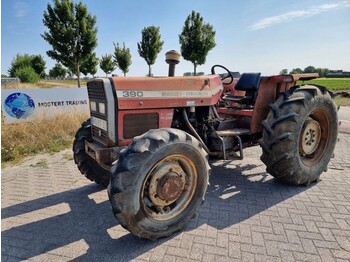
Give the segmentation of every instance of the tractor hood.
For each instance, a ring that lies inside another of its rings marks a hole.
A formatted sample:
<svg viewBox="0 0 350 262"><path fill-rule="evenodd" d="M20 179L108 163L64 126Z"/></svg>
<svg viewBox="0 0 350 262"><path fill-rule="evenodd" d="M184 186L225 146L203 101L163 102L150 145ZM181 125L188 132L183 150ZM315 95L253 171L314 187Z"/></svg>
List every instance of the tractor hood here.
<svg viewBox="0 0 350 262"><path fill-rule="evenodd" d="M221 81L217 75L210 75L208 76L182 77L114 77L111 79L117 95L118 105L118 109L136 109L159 108L190 107L191 106L206 106L216 104L223 90L223 87Z"/></svg>

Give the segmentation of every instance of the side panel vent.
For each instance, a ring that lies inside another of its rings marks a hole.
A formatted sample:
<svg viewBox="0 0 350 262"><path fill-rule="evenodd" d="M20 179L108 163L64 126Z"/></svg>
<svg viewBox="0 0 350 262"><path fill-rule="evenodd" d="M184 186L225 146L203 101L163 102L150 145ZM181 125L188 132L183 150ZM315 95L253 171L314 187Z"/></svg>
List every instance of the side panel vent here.
<svg viewBox="0 0 350 262"><path fill-rule="evenodd" d="M134 137L142 134L146 132L151 129L158 129L159 127L159 115L156 113L148 113L146 114L131 114L125 115L123 121L124 121L123 126L123 137L126 139L130 139Z"/></svg>

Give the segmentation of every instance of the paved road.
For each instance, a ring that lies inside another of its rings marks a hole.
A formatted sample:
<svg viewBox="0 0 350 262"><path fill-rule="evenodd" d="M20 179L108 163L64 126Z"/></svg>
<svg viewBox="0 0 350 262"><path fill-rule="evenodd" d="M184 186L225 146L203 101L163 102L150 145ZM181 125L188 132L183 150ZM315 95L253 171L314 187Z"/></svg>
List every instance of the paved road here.
<svg viewBox="0 0 350 262"><path fill-rule="evenodd" d="M340 124L339 131L341 132L350 133L350 108L349 106L343 107L345 106L340 107L340 108L338 112L338 116L341 121L341 126Z"/></svg>
<svg viewBox="0 0 350 262"><path fill-rule="evenodd" d="M340 134L335 156L330 163L328 171L320 176L322 180L307 187L299 187L283 185L276 182L265 171L265 167L259 159L260 147L255 147L245 150L246 158L242 161L212 162L212 173L206 199L198 214L184 230L168 238L153 242L136 238L121 227L114 218L104 189L89 182L75 168L69 150L52 155L40 155L30 159L19 166L2 169L2 261L131 261L289 261L350 261L350 134Z"/></svg>

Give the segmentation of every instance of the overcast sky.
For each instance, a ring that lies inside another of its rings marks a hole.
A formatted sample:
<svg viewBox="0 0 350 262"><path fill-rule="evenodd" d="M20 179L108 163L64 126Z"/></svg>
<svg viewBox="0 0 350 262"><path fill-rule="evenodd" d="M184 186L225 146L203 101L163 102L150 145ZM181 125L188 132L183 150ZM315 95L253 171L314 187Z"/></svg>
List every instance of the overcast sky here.
<svg viewBox="0 0 350 262"><path fill-rule="evenodd" d="M264 75L278 74L281 69L304 68L310 65L332 69L342 69L350 71L350 0L266 0L262 1L250 0L243 1L227 0L180 0L176 1L162 0L98 0L81 0L88 6L88 11L97 17L98 37L98 46L95 50L99 58L104 54L110 54L114 52L113 42L125 43L131 50L132 62L128 76L145 76L148 72L147 64L137 53L137 42L141 40L141 30L145 27L153 25L159 26L164 45L153 67L153 73L158 76L167 75L167 66L164 61L166 52L171 49L180 50L178 36L181 32L186 17L194 10L200 13L203 17L205 22L212 24L216 31L216 47L210 51L205 64L198 67L197 71L209 73L212 65L221 64L227 67L232 71L249 72L260 72ZM56 63L45 54L51 48L40 36L46 29L42 22L44 12L51 1L45 0L1 0L1 73L6 74L11 62L17 53L40 54L44 56L48 72ZM176 69L176 76L193 70L192 64L188 61L182 60ZM122 76L121 70L117 69L113 72ZM97 75L106 75L99 69Z"/></svg>

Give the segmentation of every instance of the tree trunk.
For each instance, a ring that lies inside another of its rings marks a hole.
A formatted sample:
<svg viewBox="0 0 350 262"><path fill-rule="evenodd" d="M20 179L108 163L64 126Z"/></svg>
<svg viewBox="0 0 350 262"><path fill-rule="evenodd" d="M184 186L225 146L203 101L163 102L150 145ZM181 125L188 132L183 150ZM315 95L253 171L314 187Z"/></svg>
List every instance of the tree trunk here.
<svg viewBox="0 0 350 262"><path fill-rule="evenodd" d="M124 72L124 77L126 77L126 73L124 71L123 74Z"/></svg>
<svg viewBox="0 0 350 262"><path fill-rule="evenodd" d="M149 70L148 77L151 77L151 65L149 65Z"/></svg>
<svg viewBox="0 0 350 262"><path fill-rule="evenodd" d="M197 65L198 64L194 63L194 76L196 76L196 69Z"/></svg>
<svg viewBox="0 0 350 262"><path fill-rule="evenodd" d="M80 79L80 66L81 65L77 64L77 72L78 84L78 88L82 87L81 86Z"/></svg>

